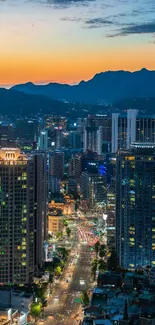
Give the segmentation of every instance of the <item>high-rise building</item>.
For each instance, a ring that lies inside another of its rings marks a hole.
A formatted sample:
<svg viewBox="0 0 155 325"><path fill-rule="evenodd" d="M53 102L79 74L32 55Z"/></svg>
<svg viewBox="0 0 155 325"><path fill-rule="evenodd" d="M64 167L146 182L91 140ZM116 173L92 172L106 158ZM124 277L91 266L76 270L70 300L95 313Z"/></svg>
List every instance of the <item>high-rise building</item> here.
<svg viewBox="0 0 155 325"><path fill-rule="evenodd" d="M59 151L55 151L51 154L50 161L50 175L55 177L59 179L62 179L64 175L64 152Z"/></svg>
<svg viewBox="0 0 155 325"><path fill-rule="evenodd" d="M42 251L44 237L45 211L45 197L46 195L43 188L45 183L42 171L43 164L40 156L27 156L21 153L18 148L1 148L0 151L0 266L0 282L4 284L14 283L19 284L28 283L34 272L35 265L41 265L43 257Z"/></svg>
<svg viewBox="0 0 155 325"><path fill-rule="evenodd" d="M34 270L34 168L33 161L28 159L27 157L20 153L19 149L1 148L0 153L0 226L0 282L4 284L15 283L28 283L30 275Z"/></svg>
<svg viewBox="0 0 155 325"><path fill-rule="evenodd" d="M82 147L81 137L81 133L77 131L71 131L70 134L70 147L74 149L78 149Z"/></svg>
<svg viewBox="0 0 155 325"><path fill-rule="evenodd" d="M44 258L44 251L43 244L45 239L46 241L48 232L47 210L47 158L46 153L39 153L35 152L32 156L34 167L34 222L34 233L35 247L34 262L35 266L41 266L43 262Z"/></svg>
<svg viewBox="0 0 155 325"><path fill-rule="evenodd" d="M84 151L90 150L99 154L99 155L101 154L102 144L102 127L99 127L93 126L91 127L85 127L84 132Z"/></svg>
<svg viewBox="0 0 155 325"><path fill-rule="evenodd" d="M154 266L155 264L155 144L147 143L134 143L129 150L119 151L117 155L116 170L116 245L118 256L120 260L120 265L126 268L136 268L138 265L143 267L147 265Z"/></svg>
<svg viewBox="0 0 155 325"><path fill-rule="evenodd" d="M81 175L81 193L84 201L85 199L88 203L89 208L92 208L96 205L94 204L106 202L106 189L107 191L106 184L106 177L104 174L103 176L98 174L91 174L87 172L83 172Z"/></svg>
<svg viewBox="0 0 155 325"><path fill-rule="evenodd" d="M49 176L49 183L48 181L49 185L49 191L51 195L56 194L60 194L60 183L61 183L59 178L53 176Z"/></svg>
<svg viewBox="0 0 155 325"><path fill-rule="evenodd" d="M112 116L112 153L116 153L119 149L129 149L131 144L134 142L146 142L155 143L155 116L151 115L151 116L140 115L138 111L139 110L135 110L131 109L126 112L128 113L123 115L118 113L113 113Z"/></svg>
<svg viewBox="0 0 155 325"><path fill-rule="evenodd" d="M42 130L40 133L38 144L38 146L39 150L43 151L47 151L48 147L48 130Z"/></svg>

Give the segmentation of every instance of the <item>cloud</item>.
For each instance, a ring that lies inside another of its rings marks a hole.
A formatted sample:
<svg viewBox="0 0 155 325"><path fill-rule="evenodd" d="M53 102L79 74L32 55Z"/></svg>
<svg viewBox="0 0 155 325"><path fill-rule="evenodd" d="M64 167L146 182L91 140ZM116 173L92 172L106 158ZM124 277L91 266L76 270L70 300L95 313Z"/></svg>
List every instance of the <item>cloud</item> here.
<svg viewBox="0 0 155 325"><path fill-rule="evenodd" d="M107 18L103 18L97 17L99 18L94 18L85 20L85 24L86 24L88 28L99 28L112 25L115 23L111 20L105 19Z"/></svg>
<svg viewBox="0 0 155 325"><path fill-rule="evenodd" d="M138 24L129 24L129 26L121 27L123 28L119 29L112 34L107 35L107 37L111 37L124 36L140 34L154 34L155 32L155 22L148 22L150 23Z"/></svg>
<svg viewBox="0 0 155 325"><path fill-rule="evenodd" d="M97 1L95 0L35 0L36 2L41 3L46 5L55 7L56 8L64 8L64 9L69 7L72 6L77 6L81 5L84 6L89 5L91 3Z"/></svg>
<svg viewBox="0 0 155 325"><path fill-rule="evenodd" d="M64 21L75 22L79 22L83 21L82 18L76 17L71 17L73 18L69 17L63 17L59 20Z"/></svg>

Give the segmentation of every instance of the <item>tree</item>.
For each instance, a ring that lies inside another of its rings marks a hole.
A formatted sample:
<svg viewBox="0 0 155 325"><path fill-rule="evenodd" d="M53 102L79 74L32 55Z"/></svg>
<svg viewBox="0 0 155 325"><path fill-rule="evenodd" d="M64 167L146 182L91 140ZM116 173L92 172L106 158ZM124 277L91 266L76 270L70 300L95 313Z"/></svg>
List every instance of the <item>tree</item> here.
<svg viewBox="0 0 155 325"><path fill-rule="evenodd" d="M52 234L48 234L48 240L52 239Z"/></svg>
<svg viewBox="0 0 155 325"><path fill-rule="evenodd" d="M102 259L106 254L106 246L102 244L100 247L99 251L99 255Z"/></svg>
<svg viewBox="0 0 155 325"><path fill-rule="evenodd" d="M97 257L99 252L100 246L100 245L99 241L97 241L94 246L94 248L96 255L96 259Z"/></svg>
<svg viewBox="0 0 155 325"><path fill-rule="evenodd" d="M81 300L82 302L85 306L89 304L89 297L87 291L83 291L81 294Z"/></svg>
<svg viewBox="0 0 155 325"><path fill-rule="evenodd" d="M62 234L63 236L62 232L63 231L59 232L56 234L57 239L58 238L62 238Z"/></svg>
<svg viewBox="0 0 155 325"><path fill-rule="evenodd" d="M66 227L68 227L68 223L66 219L63 220L63 225Z"/></svg>
<svg viewBox="0 0 155 325"><path fill-rule="evenodd" d="M106 264L103 259L100 259L98 262L98 268L100 272L103 272L105 270L106 266Z"/></svg>
<svg viewBox="0 0 155 325"><path fill-rule="evenodd" d="M70 237L71 231L71 230L68 226L66 229L66 233L68 237Z"/></svg>
<svg viewBox="0 0 155 325"><path fill-rule="evenodd" d="M49 283L53 283L53 274L54 276L53 272L50 271L49 278Z"/></svg>
<svg viewBox="0 0 155 325"><path fill-rule="evenodd" d="M114 249L113 249L109 258L107 262L108 270L116 271L119 264L118 262L118 258L116 253Z"/></svg>
<svg viewBox="0 0 155 325"><path fill-rule="evenodd" d="M33 302L35 303L32 303L30 310L30 312L31 316L35 319L35 323L37 319L40 315L42 310L41 309L42 305L41 307L41 303Z"/></svg>
<svg viewBox="0 0 155 325"><path fill-rule="evenodd" d="M57 266L55 270L55 274L56 276L60 276L62 271L60 266Z"/></svg>
<svg viewBox="0 0 155 325"><path fill-rule="evenodd" d="M34 288L36 296L38 297L36 298L44 299L46 295L47 287L47 283L43 283L38 285L37 286L36 284Z"/></svg>
<svg viewBox="0 0 155 325"><path fill-rule="evenodd" d="M95 281L96 277L97 265L98 264L93 264L95 265L92 265L91 271L91 275L94 281Z"/></svg>
<svg viewBox="0 0 155 325"><path fill-rule="evenodd" d="M57 250L57 252L59 253L59 257L60 255L62 259L66 261L68 256L68 252L65 247L59 247Z"/></svg>
<svg viewBox="0 0 155 325"><path fill-rule="evenodd" d="M92 266L94 266L94 264L97 268L98 264L98 259L96 258L95 257L92 261Z"/></svg>

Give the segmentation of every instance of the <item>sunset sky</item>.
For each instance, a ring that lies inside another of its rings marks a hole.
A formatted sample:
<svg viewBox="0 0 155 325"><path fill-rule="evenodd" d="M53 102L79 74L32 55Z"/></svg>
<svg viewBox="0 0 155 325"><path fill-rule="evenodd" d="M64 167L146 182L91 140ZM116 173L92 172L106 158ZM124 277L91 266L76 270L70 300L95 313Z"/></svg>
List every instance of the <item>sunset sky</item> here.
<svg viewBox="0 0 155 325"><path fill-rule="evenodd" d="M47 0L0 0L0 86L8 85L30 81L38 83L47 83L51 81L73 83L89 79L95 74L102 71L111 70L138 70L144 67L150 69L155 69L155 0Z"/></svg>

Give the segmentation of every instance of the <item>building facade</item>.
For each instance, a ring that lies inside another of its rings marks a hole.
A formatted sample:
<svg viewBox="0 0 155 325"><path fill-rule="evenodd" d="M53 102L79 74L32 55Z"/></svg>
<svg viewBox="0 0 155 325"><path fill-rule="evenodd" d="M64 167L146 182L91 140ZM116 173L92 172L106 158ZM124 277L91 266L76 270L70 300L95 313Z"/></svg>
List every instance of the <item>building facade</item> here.
<svg viewBox="0 0 155 325"><path fill-rule="evenodd" d="M90 151L98 153L99 155L101 154L102 142L102 128L101 126L97 127L96 126L92 126L90 127L85 127L84 132L84 142L83 140L84 146L84 151L90 150Z"/></svg>
<svg viewBox="0 0 155 325"><path fill-rule="evenodd" d="M46 199L46 195L44 185L46 183L45 174L43 177L43 157L33 155L27 156L21 153L18 148L1 148L0 151L0 265L0 282L4 284L23 284L28 283L33 275L35 265L41 266L43 259L43 242L45 237Z"/></svg>
<svg viewBox="0 0 155 325"><path fill-rule="evenodd" d="M61 180L63 178L64 174L64 152L59 151L55 151L51 154L50 161L50 176L53 176Z"/></svg>
<svg viewBox="0 0 155 325"><path fill-rule="evenodd" d="M1 193L0 202L0 263L0 282L4 284L19 283L28 283L30 275L34 269L34 165L32 160L21 154L19 149L2 148L0 151L0 189Z"/></svg>
<svg viewBox="0 0 155 325"><path fill-rule="evenodd" d="M136 143L132 145L130 150L123 151L119 151L117 155L116 170L116 245L117 251L120 261L120 265L127 268L135 268L139 266L143 267L148 265L153 266L155 265L155 144L143 143Z"/></svg>
<svg viewBox="0 0 155 325"><path fill-rule="evenodd" d="M113 113L112 116L112 153L116 153L119 149L129 149L131 144L135 142L146 142L155 143L155 116L151 115L150 116L140 115L138 110L129 109L127 113L123 115L119 113Z"/></svg>

